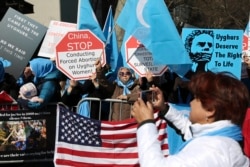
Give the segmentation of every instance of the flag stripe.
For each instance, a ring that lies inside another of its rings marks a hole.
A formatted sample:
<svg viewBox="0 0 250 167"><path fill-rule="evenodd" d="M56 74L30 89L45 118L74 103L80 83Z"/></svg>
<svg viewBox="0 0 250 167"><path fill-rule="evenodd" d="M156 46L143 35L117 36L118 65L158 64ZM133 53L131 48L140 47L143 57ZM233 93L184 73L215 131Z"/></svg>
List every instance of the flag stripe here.
<svg viewBox="0 0 250 167"><path fill-rule="evenodd" d="M118 152L118 154L105 154L98 152L76 152L69 149L68 149L66 153L64 149L57 149L57 154L61 157L56 159L74 160L72 161L77 162L92 163L93 165L93 166L97 164L123 164L123 165L132 163L137 165L138 161L137 159L138 157L137 153L127 153L121 154L123 153Z"/></svg>
<svg viewBox="0 0 250 167"><path fill-rule="evenodd" d="M68 165L70 167L74 166L75 167L112 167L110 166L115 167L138 167L141 165L137 164L134 165L130 166L132 165L118 164L111 164L113 165L107 164L97 164L93 165L93 163L83 163L67 160L63 160L59 159L61 160L56 160L56 164L60 165ZM64 167L66 166L62 166Z"/></svg>
<svg viewBox="0 0 250 167"><path fill-rule="evenodd" d="M90 152L95 152L99 153L97 152L106 153L111 153L111 151L114 152L114 151L124 153L130 153L137 152L137 147L129 147L125 149L123 148L115 148L115 151L114 148L104 147L97 147L81 145L74 145L64 142L57 142L57 149L60 148L65 148L74 150L79 151L83 151L83 150L87 152L87 151Z"/></svg>
<svg viewBox="0 0 250 167"><path fill-rule="evenodd" d="M122 143L116 142L118 143L102 143L103 148L104 147L113 148L124 148L131 147L135 147L138 145L134 142L135 143Z"/></svg>
<svg viewBox="0 0 250 167"><path fill-rule="evenodd" d="M99 155L97 152L95 157L92 157L80 156L65 154L61 154L61 158L59 159L70 160L75 162L88 163L92 163L93 165L93 166L97 164L117 164L124 165L133 164L137 164L138 162L137 157L133 157L131 158L129 157L120 159L120 158L114 156L114 157L109 158L103 157L99 157ZM96 158L97 157L99 158Z"/></svg>
<svg viewBox="0 0 250 167"><path fill-rule="evenodd" d="M123 130L122 128L116 129L118 128L114 129L106 129L102 128L101 136L102 135L108 134L108 135L112 134L116 135L121 134L134 132L135 131L133 130L137 128L128 129ZM124 128L126 128L125 126ZM113 130L113 134L112 132Z"/></svg>
<svg viewBox="0 0 250 167"><path fill-rule="evenodd" d="M102 141L103 145L105 143L122 143L120 142L124 143L128 143L135 142L136 138L135 140L136 134L135 134L131 136L134 136L134 138L130 137L124 137L127 135L120 135L123 137L109 136L102 136L102 139L103 143Z"/></svg>
<svg viewBox="0 0 250 167"><path fill-rule="evenodd" d="M113 154L109 154L100 152L81 151L74 150L66 148L58 148L57 151L59 153L77 156L82 157L82 156L84 157L95 158L97 155L98 153L98 158L106 158L111 159L115 157L117 159L122 159L133 158L138 157L138 153L137 152L133 153L123 153L119 152L119 154L117 154L114 156ZM113 150L111 149L109 150L113 152Z"/></svg>

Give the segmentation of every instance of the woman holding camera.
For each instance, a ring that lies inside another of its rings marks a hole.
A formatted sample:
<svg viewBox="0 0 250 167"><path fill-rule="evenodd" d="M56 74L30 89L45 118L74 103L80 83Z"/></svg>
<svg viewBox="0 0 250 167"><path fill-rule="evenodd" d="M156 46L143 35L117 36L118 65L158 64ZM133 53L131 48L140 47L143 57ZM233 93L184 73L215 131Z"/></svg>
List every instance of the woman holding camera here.
<svg viewBox="0 0 250 167"><path fill-rule="evenodd" d="M142 167L149 167L153 166L164 167L188 166L197 167L249 167L249 160L243 153L240 144L243 141L242 136L241 129L249 103L249 97L247 88L242 82L232 76L228 73L218 73L205 72L197 74L191 78L188 87L194 98L190 103L191 110L188 118L175 109L173 105L165 103L162 92L159 88L152 88L156 95L154 103L147 102L146 105L140 98L135 102L131 113L138 123L137 138L138 144L139 162ZM166 157L162 156L160 145L157 138L157 131L153 116L153 109L158 109L162 118L166 119L172 123L182 134L185 141L182 145L180 145L177 152L173 155Z"/></svg>

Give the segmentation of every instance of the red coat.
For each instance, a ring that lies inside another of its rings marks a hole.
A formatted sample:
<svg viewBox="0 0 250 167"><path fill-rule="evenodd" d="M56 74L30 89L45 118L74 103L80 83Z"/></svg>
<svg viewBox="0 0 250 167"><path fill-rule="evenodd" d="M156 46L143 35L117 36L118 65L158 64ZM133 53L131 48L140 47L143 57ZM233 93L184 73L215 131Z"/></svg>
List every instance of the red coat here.
<svg viewBox="0 0 250 167"><path fill-rule="evenodd" d="M242 134L243 132L244 142L244 152L250 159L250 108L248 108L247 111L244 123L243 122Z"/></svg>

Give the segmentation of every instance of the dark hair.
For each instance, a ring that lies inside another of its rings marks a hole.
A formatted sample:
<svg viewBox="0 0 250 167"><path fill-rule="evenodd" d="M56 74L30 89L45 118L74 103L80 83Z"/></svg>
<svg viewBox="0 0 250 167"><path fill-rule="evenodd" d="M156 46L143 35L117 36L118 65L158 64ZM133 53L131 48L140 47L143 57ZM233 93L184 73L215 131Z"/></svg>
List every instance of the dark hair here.
<svg viewBox="0 0 250 167"><path fill-rule="evenodd" d="M234 77L231 73L227 72L214 73L210 72L201 72L194 75L191 79L189 83L189 89L193 95L201 101L203 107L209 111L216 110L214 115L215 121L224 120L231 120L231 122L237 125L242 126L249 103L249 95L248 90L244 84L239 80Z"/></svg>

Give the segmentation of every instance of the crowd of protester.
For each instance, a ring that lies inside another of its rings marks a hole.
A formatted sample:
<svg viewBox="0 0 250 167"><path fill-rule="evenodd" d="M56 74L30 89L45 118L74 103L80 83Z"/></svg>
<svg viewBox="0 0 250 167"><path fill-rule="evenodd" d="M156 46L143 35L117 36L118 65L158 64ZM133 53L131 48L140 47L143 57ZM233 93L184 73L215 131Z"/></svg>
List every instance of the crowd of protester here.
<svg viewBox="0 0 250 167"><path fill-rule="evenodd" d="M105 99L115 99L119 102L113 102L112 107L111 120L114 121L131 118L130 112L132 103L138 99L141 90L147 90L153 85L159 87L163 90L165 98L174 103L179 103L178 96L180 95L172 88L178 86L174 83L177 75L168 70L161 76L154 76L150 71L146 73L146 77L137 77L132 69L125 67L120 67L116 75L116 78L111 80L107 77L108 65L102 67L99 60L95 64L96 68L96 72L91 75L88 80L82 80L78 81L70 79L57 69L54 61L46 58L37 57L30 60L28 65L24 69L20 77L16 79L10 74L6 73L2 64L0 62L1 74L2 78L0 84L0 91L3 90L16 100L20 109L29 109L34 110L41 109L50 103L54 103L61 102L71 109L77 106L82 99L87 97ZM89 109L90 111L85 116L96 119L99 119L99 102L91 102L93 103ZM108 115L110 114L108 105L102 105L103 108L102 119L109 119ZM120 103L120 101L126 102L128 103ZM85 106L90 104L86 103Z"/></svg>
<svg viewBox="0 0 250 167"><path fill-rule="evenodd" d="M113 102L112 107L111 120L121 120L131 118L131 106L138 98L142 90L147 90L153 86L158 87L162 90L165 101L175 104L189 104L193 97L188 88L188 81L183 79L174 72L169 69L161 76L154 76L149 70L144 77L137 77L132 69L125 67L120 67L116 75L116 78L111 80L107 77L108 65L103 67L98 59L95 65L97 71L91 75L88 80L75 81L68 78L61 72L57 69L54 61L46 58L42 58L38 57L31 60L19 78L15 79L11 74L5 72L3 65L0 61L0 91L4 91L15 99L21 109L40 109L46 106L47 104L61 102L70 108L76 107L83 98L90 97L104 99L115 99L125 101L128 103ZM95 119L99 119L99 103L94 101L87 116ZM249 68L250 64L247 57L245 57L243 66L250 76ZM102 116L103 119L108 119L109 112L107 109L103 109L106 115ZM103 108L108 106L102 105Z"/></svg>
<svg viewBox="0 0 250 167"><path fill-rule="evenodd" d="M36 110L41 109L51 103L62 103L70 109L80 105L84 116L95 119L115 121L124 120L134 117L138 123L138 129L137 134L140 164L143 166L154 166L160 163L168 166L169 164L192 165L195 160L196 166L203 165L203 160L208 158L213 159L207 166L213 166L216 164L228 164L228 166L236 166L231 164L236 164L241 166L245 166L249 163L242 151L243 145L242 141L241 130L249 103L249 90L245 84L228 73L197 72L190 80L184 80L169 69L161 76L154 76L149 70L144 77L137 77L133 70L127 67L120 67L114 80L107 77L108 65L102 66L100 60L95 62L96 71L90 75L88 80L82 80L78 81L67 78L62 72L57 69L54 61L46 58L33 58L17 80L10 74L6 73L0 61L0 90L6 92L16 100L20 109ZM152 139L153 144L148 143L144 138L145 133L149 131L148 138L156 139L154 136L155 127L152 115L155 110L160 111L161 116L176 129L180 131L183 138L183 143L174 155L165 158L160 156L156 158L150 158L152 153L159 155L159 147L156 141ZM16 149L22 149L29 146L28 144L24 145L21 134L22 128L20 124L13 132L17 137L12 142ZM113 99L119 101L113 102L111 107L93 101L90 107L89 102L79 103L82 99L86 98ZM173 104L189 105L191 109L189 120L174 109ZM155 93L155 101L150 103L142 101L139 93L145 90L153 90ZM247 57L244 57L244 67L250 77L250 62ZM210 147L211 140L214 146L208 154L200 155L199 152L203 152ZM197 156L191 153L193 148L197 148ZM188 155L190 161L184 161ZM28 140L34 139L24 137ZM218 135L223 137L213 137ZM192 157L196 159L192 162ZM217 158L221 156L226 158Z"/></svg>

